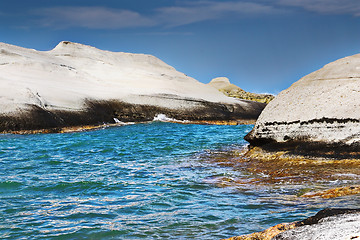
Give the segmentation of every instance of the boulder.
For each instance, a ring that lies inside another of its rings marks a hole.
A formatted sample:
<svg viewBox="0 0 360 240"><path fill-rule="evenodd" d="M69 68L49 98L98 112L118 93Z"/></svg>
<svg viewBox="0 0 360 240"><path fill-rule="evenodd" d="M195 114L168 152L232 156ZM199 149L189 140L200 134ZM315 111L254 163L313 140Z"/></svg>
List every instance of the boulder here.
<svg viewBox="0 0 360 240"><path fill-rule="evenodd" d="M278 240L292 240L315 239L319 240L338 239L360 239L360 209L327 208L320 211L315 215L301 221L289 223L283 223L269 228L261 232L260 232L230 238L226 240L271 240L269 239Z"/></svg>
<svg viewBox="0 0 360 240"><path fill-rule="evenodd" d="M295 149L296 153L318 156L353 158L359 158L360 130L360 54L341 59L326 65L322 68L304 77L279 94L274 100L269 103L259 117L253 129L245 138L253 146L259 146L273 150L288 149Z"/></svg>
<svg viewBox="0 0 360 240"><path fill-rule="evenodd" d="M0 132L9 132L23 130L61 128L70 126L95 125L106 123L137 121L149 121L159 114L164 114L170 118L185 120L221 120L256 119L265 105L254 102L238 100L226 97L215 89L179 72L159 59L151 55L104 51L86 45L64 41L59 43L52 51L38 51L0 43L0 119Z"/></svg>
<svg viewBox="0 0 360 240"><path fill-rule="evenodd" d="M276 240L291 240L314 239L320 240L337 239L360 239L360 213L359 209L332 209L328 208L330 209L325 209L319 212L314 216L297 223L295 224L298 226L290 230L285 231L277 235L272 239Z"/></svg>

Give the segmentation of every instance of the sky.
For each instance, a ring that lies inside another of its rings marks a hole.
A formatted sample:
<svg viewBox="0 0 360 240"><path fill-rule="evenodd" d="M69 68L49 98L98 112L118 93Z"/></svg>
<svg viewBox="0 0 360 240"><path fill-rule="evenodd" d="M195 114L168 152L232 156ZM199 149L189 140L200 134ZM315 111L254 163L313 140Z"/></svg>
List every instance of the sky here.
<svg viewBox="0 0 360 240"><path fill-rule="evenodd" d="M52 49L61 41L71 41L89 45L105 50L121 52L143 53L154 55L183 73L205 83L216 77L228 77L230 81L247 91L277 94L302 77L320 68L324 65L343 57L360 53L360 0L205 0L60 0L0 0L0 42L46 51Z"/></svg>

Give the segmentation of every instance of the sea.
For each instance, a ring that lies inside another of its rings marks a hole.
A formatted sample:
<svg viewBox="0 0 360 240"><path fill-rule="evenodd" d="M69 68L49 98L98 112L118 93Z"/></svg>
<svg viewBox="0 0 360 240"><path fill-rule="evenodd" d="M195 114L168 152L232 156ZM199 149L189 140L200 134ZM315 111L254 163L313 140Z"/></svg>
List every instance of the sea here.
<svg viewBox="0 0 360 240"><path fill-rule="evenodd" d="M314 214L325 207L345 206L349 207L358 205L358 199L351 197L345 197L332 200L298 198L299 191L310 186L283 182L276 184L257 184L253 181L234 184L224 184L224 179L231 183L231 179L241 177L242 179L253 178L256 172L251 172L235 164L242 156L248 145L243 137L252 129L253 125L226 126L183 124L160 122L152 122L104 128L92 131L52 134L16 135L8 134L0 135L0 239L210 239L220 239L263 230L279 223L301 220Z"/></svg>

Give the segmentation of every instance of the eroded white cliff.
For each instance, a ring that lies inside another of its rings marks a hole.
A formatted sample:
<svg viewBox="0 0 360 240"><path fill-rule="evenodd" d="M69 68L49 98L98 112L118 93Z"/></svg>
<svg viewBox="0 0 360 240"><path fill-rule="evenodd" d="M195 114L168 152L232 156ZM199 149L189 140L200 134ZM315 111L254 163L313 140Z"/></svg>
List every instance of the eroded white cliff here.
<svg viewBox="0 0 360 240"><path fill-rule="evenodd" d="M151 55L104 51L90 46L69 42L61 42L52 51L38 51L0 43L0 131L11 129L38 128L43 128L72 125L93 124L112 121L115 117L127 121L139 121L153 119L156 114L162 113L183 119L223 119L250 118L255 119L260 113L264 106L252 102L233 99L225 96L215 89L179 72L159 59ZM38 120L37 126L33 126Z"/></svg>
<svg viewBox="0 0 360 240"><path fill-rule="evenodd" d="M1 100L0 105L0 112L11 111L24 107L28 104L36 104L42 107L61 109L82 109L84 98L99 99L120 99L128 102L145 103L140 99L133 96L166 94L178 96L182 98L191 98L214 102L234 103L235 101L222 95L215 90L177 71L154 56L147 55L104 51L85 45L68 42L61 42L52 51L42 52L18 47L2 43L0 45L0 83L2 87L0 93ZM151 103L149 99L145 99L146 103ZM166 105L172 107L180 107L175 105ZM162 104L156 101L155 105Z"/></svg>
<svg viewBox="0 0 360 240"><path fill-rule="evenodd" d="M304 77L282 92L272 101L268 104L258 119L253 131L248 135L247 139L251 142L256 143L261 141L266 142L271 141L282 142L286 142L294 140L299 141L333 143L340 143L349 145L360 142L360 54L341 59L326 65L321 69L310 74Z"/></svg>

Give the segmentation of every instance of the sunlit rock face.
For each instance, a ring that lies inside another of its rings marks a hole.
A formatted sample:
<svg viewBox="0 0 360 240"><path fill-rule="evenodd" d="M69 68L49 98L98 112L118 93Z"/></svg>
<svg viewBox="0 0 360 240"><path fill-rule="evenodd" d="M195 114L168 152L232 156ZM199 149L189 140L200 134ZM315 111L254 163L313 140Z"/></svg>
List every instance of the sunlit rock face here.
<svg viewBox="0 0 360 240"><path fill-rule="evenodd" d="M282 92L269 103L259 117L253 130L247 135L246 139L253 145L262 145L271 144L279 146L283 146L292 144L296 146L300 144L308 143L313 146L340 146L345 147L358 146L360 142L360 54L341 59L326 65L321 69L310 74L304 77Z"/></svg>
<svg viewBox="0 0 360 240"><path fill-rule="evenodd" d="M263 103L268 103L275 98L274 97L274 96L270 94L262 94L247 92L239 87L233 84L231 84L229 79L225 77L220 77L212 79L208 85L214 87L227 96L236 98L241 99L255 101Z"/></svg>
<svg viewBox="0 0 360 240"><path fill-rule="evenodd" d="M198 120L256 119L264 107L264 105L249 101L242 101L226 97L215 89L179 72L159 59L151 55L104 51L93 47L71 42L61 42L52 51L38 51L0 43L0 132L27 129L39 129L79 125L111 123L116 119L120 121L144 121L151 120L158 114L165 114L169 117L179 119Z"/></svg>

